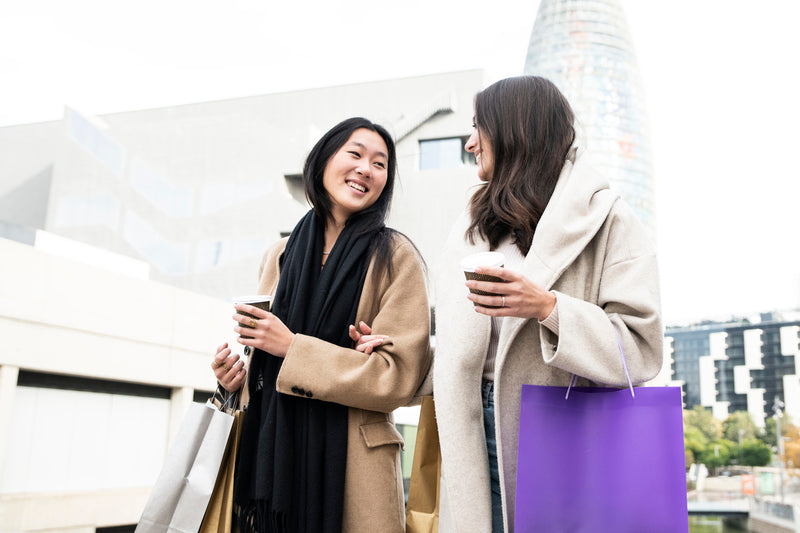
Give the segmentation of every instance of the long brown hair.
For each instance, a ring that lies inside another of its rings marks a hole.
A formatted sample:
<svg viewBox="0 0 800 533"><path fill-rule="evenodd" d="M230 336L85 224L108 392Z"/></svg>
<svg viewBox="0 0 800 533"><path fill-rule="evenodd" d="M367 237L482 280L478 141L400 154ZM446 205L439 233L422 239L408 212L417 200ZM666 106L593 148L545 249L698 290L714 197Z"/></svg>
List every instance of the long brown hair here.
<svg viewBox="0 0 800 533"><path fill-rule="evenodd" d="M474 108L475 124L480 139L491 149L494 165L492 177L473 194L470 203L471 224L465 234L471 243L475 242L476 234L488 240L492 249L496 248L504 237L511 234L515 245L526 255L529 250L536 227L551 197L570 149L575 139L574 114L567 100L554 84L545 78L534 76L519 76L498 81L476 95Z"/></svg>

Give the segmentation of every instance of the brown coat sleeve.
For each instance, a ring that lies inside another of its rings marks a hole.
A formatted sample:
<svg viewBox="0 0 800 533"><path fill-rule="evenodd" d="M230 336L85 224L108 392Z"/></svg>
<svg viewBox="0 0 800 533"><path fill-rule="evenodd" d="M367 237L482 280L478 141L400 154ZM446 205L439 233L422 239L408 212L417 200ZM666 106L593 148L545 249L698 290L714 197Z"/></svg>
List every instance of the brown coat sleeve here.
<svg viewBox="0 0 800 533"><path fill-rule="evenodd" d="M398 235L395 239L392 261L394 273L391 282L385 274L378 283L373 283L372 274L373 264L369 267L357 313L357 321L363 321L372 326L373 332L389 336L379 348L369 355L304 335L297 335L289 349L277 379L276 387L279 392L310 397L372 411L388 412L409 403L426 374L431 360L429 343L430 325L426 283L422 265L415 249L407 239Z"/></svg>

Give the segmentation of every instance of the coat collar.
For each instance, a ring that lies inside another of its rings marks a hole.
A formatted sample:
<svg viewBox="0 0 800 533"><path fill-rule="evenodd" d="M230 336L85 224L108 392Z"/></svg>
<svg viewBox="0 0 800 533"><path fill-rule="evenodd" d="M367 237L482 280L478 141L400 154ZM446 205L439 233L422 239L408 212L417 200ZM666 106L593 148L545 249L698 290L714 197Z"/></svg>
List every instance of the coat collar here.
<svg viewBox="0 0 800 533"><path fill-rule="evenodd" d="M583 149L577 149L574 158L566 161L553 194L538 224L530 250L524 260L521 270L522 274L549 290L595 236L606 219L618 195L610 190L608 181L595 170L589 157ZM478 237L474 246L464 242L463 236L470 222L469 214L465 213L455 227L450 242L462 242L458 253L462 256L475 251L489 251L489 243ZM528 319L506 317L499 342L499 348L507 346ZM498 349L498 356L504 350Z"/></svg>
<svg viewBox="0 0 800 533"><path fill-rule="evenodd" d="M618 195L610 190L608 181L595 171L585 151L577 150L574 160L567 160L561 172L556 187L537 227L531 247L523 263L522 271L527 277L549 289L567 267L569 267L599 231ZM455 226L450 242L462 240L470 221L469 214L465 212ZM464 242L462 252L489 251L489 243L477 236L475 246Z"/></svg>

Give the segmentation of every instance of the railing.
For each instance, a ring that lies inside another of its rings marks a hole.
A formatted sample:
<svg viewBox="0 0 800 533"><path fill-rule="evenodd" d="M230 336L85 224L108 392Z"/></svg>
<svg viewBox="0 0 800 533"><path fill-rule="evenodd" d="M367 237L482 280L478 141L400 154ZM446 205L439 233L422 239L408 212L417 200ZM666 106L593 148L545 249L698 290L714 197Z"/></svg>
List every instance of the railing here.
<svg viewBox="0 0 800 533"><path fill-rule="evenodd" d="M740 517L748 517L751 509L750 504L747 499L739 499L735 500L705 501L688 501L688 511L689 515L708 516Z"/></svg>

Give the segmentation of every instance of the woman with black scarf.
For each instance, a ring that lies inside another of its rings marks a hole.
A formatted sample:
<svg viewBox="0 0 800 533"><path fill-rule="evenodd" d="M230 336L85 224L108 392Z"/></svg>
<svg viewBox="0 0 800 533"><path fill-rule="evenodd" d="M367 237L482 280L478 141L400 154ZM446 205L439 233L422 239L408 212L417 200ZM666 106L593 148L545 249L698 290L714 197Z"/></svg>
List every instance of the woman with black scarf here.
<svg viewBox="0 0 800 533"><path fill-rule="evenodd" d="M392 196L396 167L395 146L387 130L362 118L350 118L336 125L317 142L306 160L303 175L305 191L312 208L288 236L267 249L259 271L259 293L273 295L271 312L237 303L234 318L240 343L253 348L248 367L226 344L219 347L211 367L224 389L235 392L245 384L249 398L237 463L234 498L241 532L402 532L404 528L404 499L399 456L403 440L393 425L392 410L409 403L430 366L428 301L422 261L411 241L384 224ZM354 350L348 328L362 322L370 324L386 335L369 354ZM258 318L252 319L237 312L246 312Z"/></svg>

